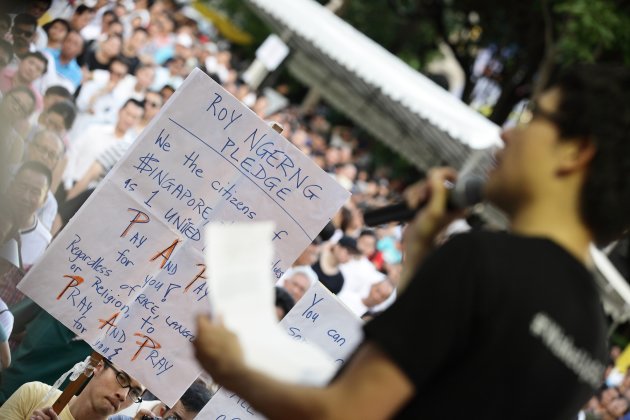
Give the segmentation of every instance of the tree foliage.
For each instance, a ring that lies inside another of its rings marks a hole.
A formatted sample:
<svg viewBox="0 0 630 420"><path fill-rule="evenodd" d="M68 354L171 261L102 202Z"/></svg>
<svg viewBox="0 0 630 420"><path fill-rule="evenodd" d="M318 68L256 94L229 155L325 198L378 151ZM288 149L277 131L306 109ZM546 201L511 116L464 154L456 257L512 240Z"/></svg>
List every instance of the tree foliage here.
<svg viewBox="0 0 630 420"><path fill-rule="evenodd" d="M356 28L419 71L436 53L437 41L442 40L449 45L467 75L464 100L468 99L474 83L471 73L476 56L481 49L491 46L502 65L502 71L495 76L503 92L494 107L491 119L501 124L517 102L531 94L537 82L543 82L552 67L572 65L576 62L613 62L630 64L630 2L626 0L423 0L347 0L339 14ZM267 34L262 23L244 6L242 0L207 0L212 4L222 8L247 30L262 41ZM329 0L316 0L325 5Z"/></svg>

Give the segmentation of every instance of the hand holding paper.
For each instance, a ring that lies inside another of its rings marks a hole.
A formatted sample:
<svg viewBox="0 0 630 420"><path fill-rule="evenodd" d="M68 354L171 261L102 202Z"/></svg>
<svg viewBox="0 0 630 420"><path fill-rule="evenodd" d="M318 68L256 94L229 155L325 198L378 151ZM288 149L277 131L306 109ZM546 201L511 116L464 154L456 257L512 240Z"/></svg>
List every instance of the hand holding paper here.
<svg viewBox="0 0 630 420"><path fill-rule="evenodd" d="M234 331L234 335L220 325L211 325L205 320L200 321L196 348L199 359L211 375L218 375L215 379L228 385L231 378L239 377L241 357L248 367L280 380L303 384L322 385L331 378L337 367L332 358L310 344L293 340L279 327L274 313L273 282L268 269L271 265L273 248L271 242L273 235L273 223L259 223L237 224L229 226L211 224L207 232L206 243L207 265L209 269L208 284L213 315L222 317L227 327ZM243 347L235 346L236 336ZM205 337L216 333L217 337Z"/></svg>

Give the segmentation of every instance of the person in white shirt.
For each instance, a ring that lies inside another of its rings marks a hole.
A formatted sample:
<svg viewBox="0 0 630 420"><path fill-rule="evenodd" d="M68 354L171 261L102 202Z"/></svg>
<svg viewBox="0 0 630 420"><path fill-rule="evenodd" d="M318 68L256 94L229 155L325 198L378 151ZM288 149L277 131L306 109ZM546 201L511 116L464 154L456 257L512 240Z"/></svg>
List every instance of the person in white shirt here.
<svg viewBox="0 0 630 420"><path fill-rule="evenodd" d="M12 208L15 222L19 230L21 245L20 251L22 264L24 269L30 268L44 252L52 238L51 233L40 223L37 213L44 203L51 183L52 177L51 171L43 164L39 162L30 161L25 163L20 167L7 191L7 198Z"/></svg>
<svg viewBox="0 0 630 420"><path fill-rule="evenodd" d="M102 152L120 141L127 140L127 135L134 135L129 133L137 125L143 115L144 109L142 103L134 99L128 99L118 113L118 119L116 124L96 124L90 125L76 141L72 146L68 158L68 164L64 173L63 179L65 190L70 189L74 183L82 178L95 160Z"/></svg>
<svg viewBox="0 0 630 420"><path fill-rule="evenodd" d="M128 74L129 65L124 58L116 58L109 64L109 70L94 70L92 73L92 79L88 81L84 82L76 102L79 113L75 122L73 129L70 134L70 139L71 143L75 142L84 132L89 125L96 123L113 124L116 120L117 114L121 107L130 96L126 89L119 89L123 85L122 81Z"/></svg>
<svg viewBox="0 0 630 420"><path fill-rule="evenodd" d="M67 200L71 200L83 193L89 188L100 181L114 166L120 160L142 131L159 111L162 105L162 97L158 92L148 91L144 101L144 116L135 128L135 134L126 136L125 140L118 142L105 150L97 157L81 179L76 182L67 194Z"/></svg>

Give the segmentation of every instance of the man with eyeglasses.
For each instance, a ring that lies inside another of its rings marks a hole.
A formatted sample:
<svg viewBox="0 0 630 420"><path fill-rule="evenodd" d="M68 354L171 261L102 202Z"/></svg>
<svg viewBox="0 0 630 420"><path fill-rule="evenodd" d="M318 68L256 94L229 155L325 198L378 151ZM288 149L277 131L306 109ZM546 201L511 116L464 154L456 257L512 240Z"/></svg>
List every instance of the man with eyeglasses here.
<svg viewBox="0 0 630 420"><path fill-rule="evenodd" d="M602 246L622 236L630 227L630 69L621 66L575 65L555 79L535 101L532 121L502 133L504 145L484 187L484 197L507 213L511 233L482 231L459 234L436 249L436 237L460 212L448 211L445 180L454 181L458 174L448 167L431 170L426 182L408 189L406 196L410 208L426 203L405 231L405 259L399 287L400 297L390 308L364 326L364 341L336 378L325 388L298 386L273 379L247 366L236 336L221 324L199 316L196 345L197 358L214 380L247 400L255 410L272 419L430 419L479 417L487 420L572 419L603 382L607 359L607 325L593 274L591 242Z"/></svg>
<svg viewBox="0 0 630 420"><path fill-rule="evenodd" d="M58 415L50 408L62 392L57 389L48 400L42 401L50 390L51 386L38 382L30 382L23 385L0 407L0 417L4 420L23 420L27 419L36 420L104 420L134 403L141 402L145 387L133 377L113 366L111 362L104 359L99 365L94 368L93 376L80 394L72 399L66 407Z"/></svg>
<svg viewBox="0 0 630 420"><path fill-rule="evenodd" d="M130 98L117 112L118 118L115 124L91 124L81 130L78 137L73 141L72 146L68 154L68 164L64 173L64 185L66 189L70 189L75 182L80 180L86 173L94 161L100 154L111 146L124 141L132 141L135 137L135 132L133 129L138 123L142 117L144 112L144 108L141 102ZM74 130L78 129L75 124Z"/></svg>
<svg viewBox="0 0 630 420"><path fill-rule="evenodd" d="M147 126L153 117L160 111L162 104L162 98L160 94L153 91L148 91L144 100L144 115L136 128L136 134L133 136L129 136L124 140L113 145L103 151L94 161L85 173L82 178L77 181L67 193L67 200L71 200L84 193L105 177L107 174L122 157L137 138L141 132L143 128Z"/></svg>

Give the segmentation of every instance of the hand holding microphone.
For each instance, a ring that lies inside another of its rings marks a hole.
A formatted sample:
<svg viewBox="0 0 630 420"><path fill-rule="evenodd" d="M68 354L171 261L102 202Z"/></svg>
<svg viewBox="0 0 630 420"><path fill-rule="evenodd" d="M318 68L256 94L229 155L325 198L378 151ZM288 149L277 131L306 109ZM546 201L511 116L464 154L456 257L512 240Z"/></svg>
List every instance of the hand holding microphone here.
<svg viewBox="0 0 630 420"><path fill-rule="evenodd" d="M396 205L364 213L365 223L372 226L395 221L414 219L405 230L404 239L404 264L399 286L402 291L406 286L421 262L434 245L435 239L440 231L458 217L462 216L467 207L481 201L484 182L482 178L470 175L457 180L457 173L451 168L435 168L428 173L427 179L411 186L404 193L405 201Z"/></svg>
<svg viewBox="0 0 630 420"><path fill-rule="evenodd" d="M422 181L422 182L408 188L405 193L406 200L396 204L366 211L364 215L364 220L367 225L372 227L397 221L402 222L409 221L416 215L418 211L426 206L430 199L430 190L428 181ZM444 180L443 185L447 192L446 210L464 209L474 205L482 201L482 191L485 181L481 176L469 174L461 177L455 182L449 179Z"/></svg>

